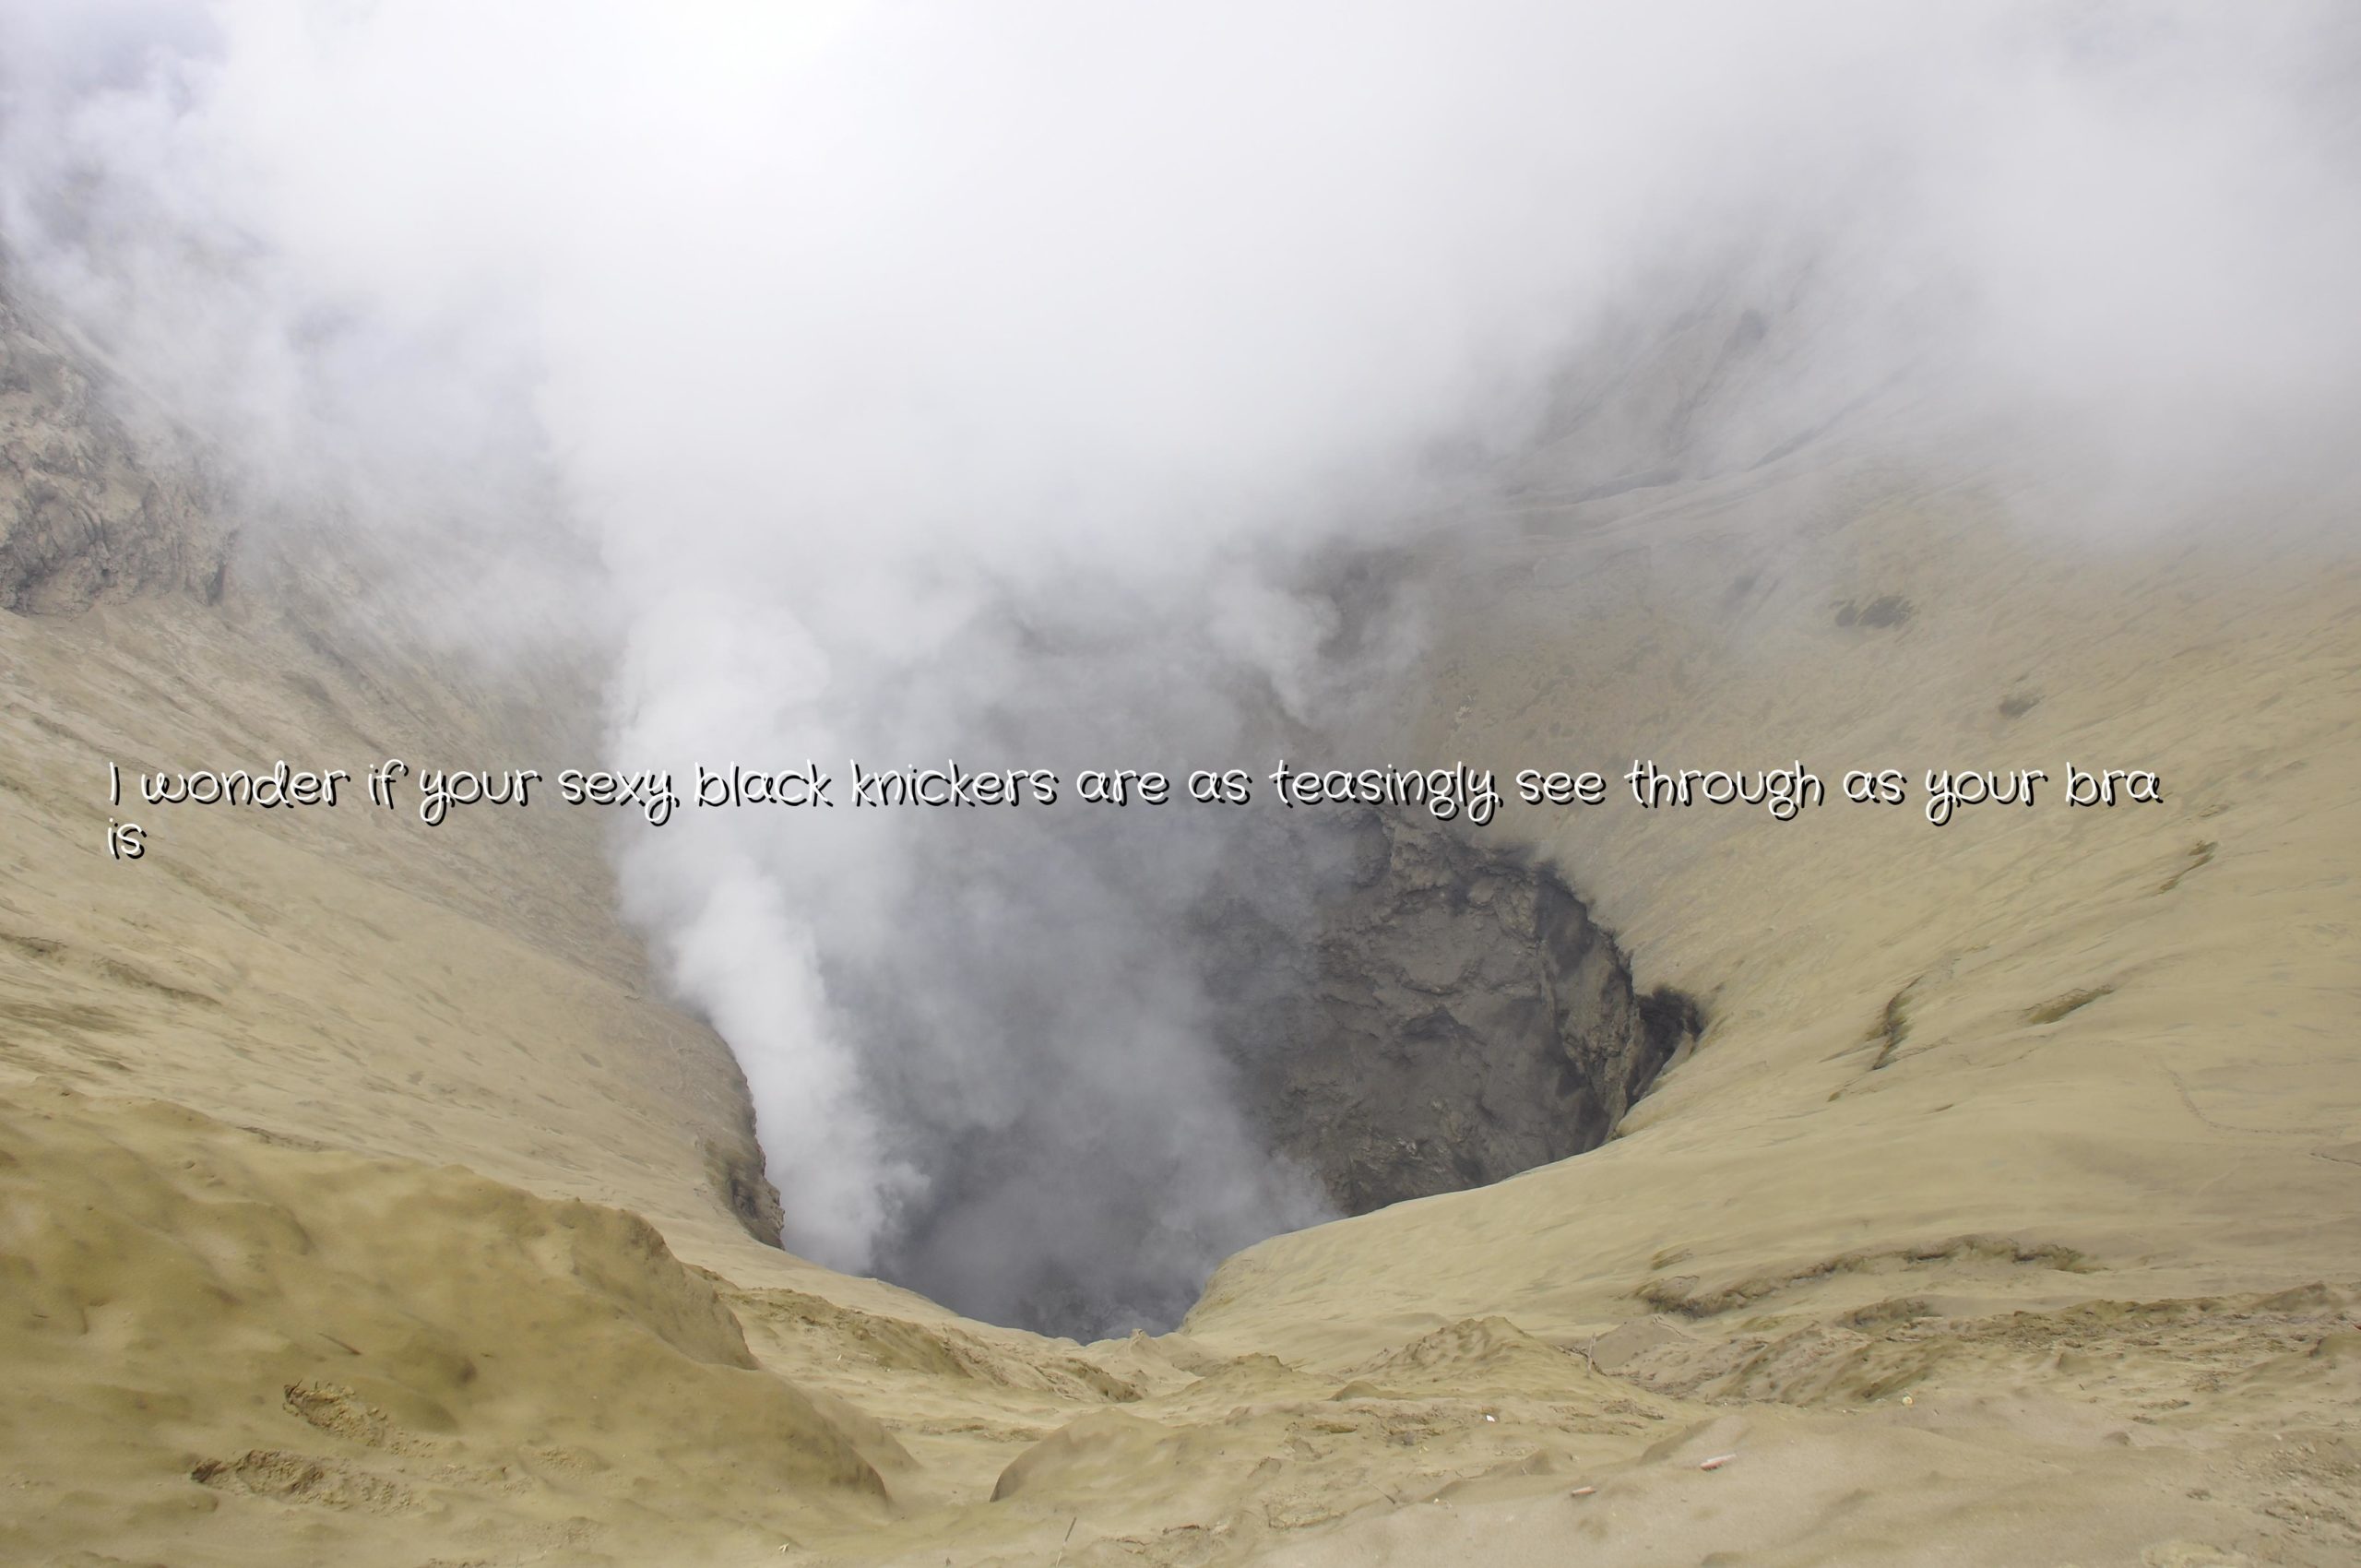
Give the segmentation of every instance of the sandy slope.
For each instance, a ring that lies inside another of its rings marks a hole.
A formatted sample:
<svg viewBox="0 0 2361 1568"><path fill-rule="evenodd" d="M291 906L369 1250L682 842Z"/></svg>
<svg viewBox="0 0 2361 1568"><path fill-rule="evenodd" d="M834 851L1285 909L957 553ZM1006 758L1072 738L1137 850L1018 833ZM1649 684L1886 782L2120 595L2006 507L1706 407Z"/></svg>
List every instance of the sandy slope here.
<svg viewBox="0 0 2361 1568"><path fill-rule="evenodd" d="M2361 1111L2352 879L2361 865L2361 561L2325 549L2301 518L2210 543L2170 535L2125 549L2045 541L2040 512L1877 472L1833 472L1745 494L1718 515L1710 499L1536 530L1462 558L1463 626L1423 748L1513 762L1731 766L1801 756L1834 782L1849 765L1944 766L2155 767L2166 802L2102 810L1985 805L1935 828L1916 809L1834 804L1780 824L1756 807L1529 807L1517 818L1576 872L1647 974L1703 992L1714 1028L1604 1151L1469 1198L1444 1198L1256 1250L1216 1289L1264 1301L1333 1248L1418 1244L1405 1313L1525 1307L1572 1327L1635 1298L1692 1314L1725 1306L1862 1305L1902 1288L1890 1270L1847 1263L1983 1238L1944 1270L1980 1302L2060 1302L2106 1289L2154 1293L2278 1287L2361 1273L2361 1230L2325 1222L2353 1210ZM1549 1278L1496 1250L1506 1227L1530 1238L1536 1222L1582 1239L1581 1274ZM1750 515L1825 517L1803 559L1751 541ZM1896 628L1840 627L1841 604L1891 594L1912 606ZM1199 1313L1202 1327L1252 1321L1244 1304ZM1352 1283L1365 1316L1383 1274Z"/></svg>
<svg viewBox="0 0 2361 1568"><path fill-rule="evenodd" d="M1584 1524L1603 1562L1687 1561L1721 1550L1741 1561L2211 1562L2175 1538L2275 1561L2340 1562L2361 1549L2351 1359L2361 1235L2361 1070L2353 893L2361 849L2361 571L2317 527L2352 512L2344 497L2288 516L2157 518L2093 539L2074 502L1862 466L1794 464L1781 478L1509 517L1490 546L1456 555L1451 652L1420 745L1429 755L1623 771L1636 756L1703 768L1805 761L1835 780L1846 766L2155 767L2166 803L2101 811L1984 806L1936 829L1916 809L1836 806L1782 825L1757 808L1535 808L1515 818L1577 873L1642 971L1706 992L1714 1027L1605 1150L1476 1194L1444 1196L1264 1245L1226 1266L1189 1326L1201 1338L1329 1365L1444 1319L1497 1312L1543 1337L1620 1344L1619 1373L1655 1391L1747 1401L1722 1444L1745 1455L1725 1476L1635 1480L1619 1525ZM1547 1551L1569 1508L1555 1499L1454 1521L1373 1520L1303 1560L1358 1561L1383 1540L1420 1557ZM1910 606L1899 625L1862 626L1857 608L1891 595ZM1802 544L1780 549L1764 518L1805 519Z"/></svg>
<svg viewBox="0 0 2361 1568"><path fill-rule="evenodd" d="M426 831L367 815L158 814L149 861L107 861L102 766L562 753L582 738L491 680L353 643L302 579L0 619L0 1350L15 1396L0 1422L0 1556L33 1562L1703 1562L2345 1563L2361 1552L2361 1047L2354 1037L2361 566L2300 516L2081 537L2086 499L1805 454L1747 479L1475 520L1441 571L1431 704L1403 743L1430 760L1716 766L2153 766L2167 802L2103 814L1985 808L1939 830L1907 809L1832 807L1784 825L1753 811L1513 808L1498 827L1543 841L1632 947L1641 975L1704 993L1713 1027L1604 1150L1505 1182L1274 1241L1229 1263L1181 1335L1083 1348L960 1322L900 1290L830 1275L758 1244L742 1092L718 1040L661 1005L610 907L594 822L547 812Z"/></svg>

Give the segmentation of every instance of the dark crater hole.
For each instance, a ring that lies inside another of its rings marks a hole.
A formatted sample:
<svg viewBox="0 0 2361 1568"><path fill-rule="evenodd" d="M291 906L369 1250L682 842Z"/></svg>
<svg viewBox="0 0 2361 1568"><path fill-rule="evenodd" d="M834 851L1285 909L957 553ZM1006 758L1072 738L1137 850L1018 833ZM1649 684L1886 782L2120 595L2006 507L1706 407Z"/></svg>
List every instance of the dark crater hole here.
<svg viewBox="0 0 2361 1568"><path fill-rule="evenodd" d="M1209 992L1219 1000L1216 1030L1270 1144L1316 1173L1339 1210L1357 1215L1403 1200L1485 1184L1597 1147L1703 1021L1696 1003L1672 989L1638 992L1625 955L1557 873L1531 859L1413 815L1370 810L1288 836L1310 905L1292 919L1238 898L1210 905L1199 938L1209 956Z"/></svg>

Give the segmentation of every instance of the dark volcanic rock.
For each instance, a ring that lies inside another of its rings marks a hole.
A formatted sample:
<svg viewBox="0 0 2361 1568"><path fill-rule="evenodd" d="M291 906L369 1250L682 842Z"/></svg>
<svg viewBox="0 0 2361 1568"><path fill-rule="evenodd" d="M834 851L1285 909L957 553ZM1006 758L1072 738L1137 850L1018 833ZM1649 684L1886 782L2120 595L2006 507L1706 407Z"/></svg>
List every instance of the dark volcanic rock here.
<svg viewBox="0 0 2361 1568"><path fill-rule="evenodd" d="M1222 998L1217 1027L1273 1146L1312 1169L1343 1210L1355 1214L1413 1197L1480 1185L1598 1146L1699 1023L1695 1006L1675 992L1636 995L1625 956L1555 873L1418 817L1370 811L1293 835L1311 903L1294 918L1228 900L1213 914L1214 992Z"/></svg>

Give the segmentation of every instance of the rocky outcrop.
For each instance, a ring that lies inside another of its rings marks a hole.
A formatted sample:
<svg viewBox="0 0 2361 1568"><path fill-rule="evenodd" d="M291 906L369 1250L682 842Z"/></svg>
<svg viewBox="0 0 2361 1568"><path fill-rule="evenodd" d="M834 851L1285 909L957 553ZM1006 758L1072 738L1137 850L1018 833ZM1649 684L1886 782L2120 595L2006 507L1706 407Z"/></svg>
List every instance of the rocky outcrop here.
<svg viewBox="0 0 2361 1568"><path fill-rule="evenodd" d="M210 520L212 505L193 468L154 462L103 398L88 357L72 351L55 332L0 287L0 607L19 613L71 612L102 600L158 592L189 592L209 601L220 598L227 576L227 535Z"/></svg>
<svg viewBox="0 0 2361 1568"><path fill-rule="evenodd" d="M1312 898L1300 921L1229 900L1213 916L1214 993L1224 998L1218 1028L1273 1146L1314 1170L1339 1208L1356 1214L1414 1197L1480 1185L1598 1146L1676 1050L1701 1027L1695 1005L1677 992L1636 993L1626 956L1561 879L1546 866L1417 817L1371 811L1297 835L1297 872Z"/></svg>

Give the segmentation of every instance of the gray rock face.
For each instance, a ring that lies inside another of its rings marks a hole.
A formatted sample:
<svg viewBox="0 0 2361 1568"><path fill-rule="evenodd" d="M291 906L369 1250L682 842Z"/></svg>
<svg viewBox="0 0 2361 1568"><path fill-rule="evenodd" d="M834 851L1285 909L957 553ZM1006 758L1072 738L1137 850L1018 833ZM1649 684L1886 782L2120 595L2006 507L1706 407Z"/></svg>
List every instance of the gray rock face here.
<svg viewBox="0 0 2361 1568"><path fill-rule="evenodd" d="M191 471L160 471L152 466L94 387L89 362L0 288L0 607L19 613L74 612L103 600L176 590L218 600L226 578L227 538L210 519L212 499L199 492Z"/></svg>
<svg viewBox="0 0 2361 1568"><path fill-rule="evenodd" d="M1296 919L1226 903L1208 930L1220 1038L1242 1074L1249 1100L1273 1144L1316 1172L1341 1210L1360 1213L1401 1200L1483 1184L1598 1146L1700 1021L1693 1004L1675 992L1637 995L1624 955L1554 872L1415 816L1370 811L1296 835L1310 907Z"/></svg>

